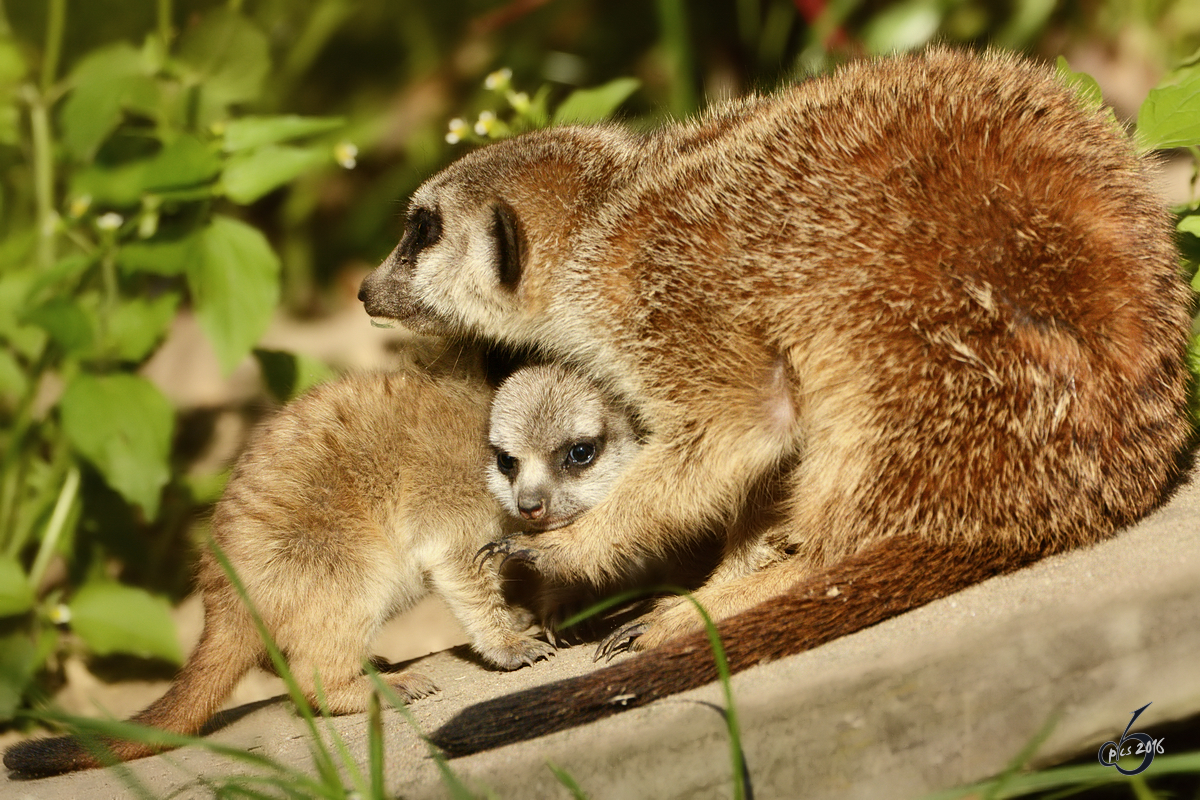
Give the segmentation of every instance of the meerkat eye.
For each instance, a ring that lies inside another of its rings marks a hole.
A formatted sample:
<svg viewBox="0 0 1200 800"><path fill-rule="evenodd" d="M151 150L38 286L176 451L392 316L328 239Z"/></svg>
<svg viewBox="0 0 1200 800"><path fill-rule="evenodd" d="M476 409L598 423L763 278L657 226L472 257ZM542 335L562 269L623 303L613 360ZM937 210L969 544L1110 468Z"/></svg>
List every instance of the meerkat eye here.
<svg viewBox="0 0 1200 800"><path fill-rule="evenodd" d="M573 445L568 451L566 466L586 466L592 462L595 456L596 449L594 444L587 442L581 442Z"/></svg>
<svg viewBox="0 0 1200 800"><path fill-rule="evenodd" d="M411 214L406 225L406 230L401 250L406 257L411 260L417 257L421 251L434 244L440 239L442 232L441 216L437 211L426 208L417 208Z"/></svg>
<svg viewBox="0 0 1200 800"><path fill-rule="evenodd" d="M517 459L513 457L509 454L503 451L497 451L497 466L500 472L505 475L511 474L516 467Z"/></svg>

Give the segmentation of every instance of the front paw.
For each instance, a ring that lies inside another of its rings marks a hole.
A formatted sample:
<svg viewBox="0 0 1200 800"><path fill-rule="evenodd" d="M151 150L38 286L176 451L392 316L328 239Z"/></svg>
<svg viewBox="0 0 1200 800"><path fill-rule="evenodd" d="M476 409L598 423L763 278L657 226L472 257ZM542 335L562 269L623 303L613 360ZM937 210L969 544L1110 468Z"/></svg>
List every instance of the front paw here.
<svg viewBox="0 0 1200 800"><path fill-rule="evenodd" d="M653 611L623 626L607 637L598 647L594 657L597 662L602 658L609 660L620 653L645 651L659 646L673 637L692 633L704 628L703 620L692 604L680 597L668 597L660 600Z"/></svg>
<svg viewBox="0 0 1200 800"><path fill-rule="evenodd" d="M603 640L597 648L593 658L594 663L602 658L608 661L620 653L633 652L644 649L640 640L650 627L650 623L642 619L621 627Z"/></svg>
<svg viewBox="0 0 1200 800"><path fill-rule="evenodd" d="M496 567L497 573L510 561L535 566L539 559L540 551L534 548L528 536L521 534L515 534L486 544L475 554L475 560L481 570L492 560L498 556L502 558Z"/></svg>
<svg viewBox="0 0 1200 800"><path fill-rule="evenodd" d="M501 669L510 671L526 666L531 666L538 661L549 659L556 651L555 646L549 642L527 636L521 636L503 645L487 648L477 648L480 653L488 662Z"/></svg>

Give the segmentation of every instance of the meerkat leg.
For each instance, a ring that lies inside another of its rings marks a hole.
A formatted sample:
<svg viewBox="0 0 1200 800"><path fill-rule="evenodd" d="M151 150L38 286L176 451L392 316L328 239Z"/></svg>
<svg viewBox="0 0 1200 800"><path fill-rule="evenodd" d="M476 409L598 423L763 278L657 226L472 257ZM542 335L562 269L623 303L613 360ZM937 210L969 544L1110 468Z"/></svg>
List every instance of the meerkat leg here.
<svg viewBox="0 0 1200 800"><path fill-rule="evenodd" d="M435 591L447 604L456 618L462 623L476 651L490 663L502 669L512 670L549 657L555 650L554 646L525 633L525 619L517 610L509 608L504 599L499 574L476 561L474 552L457 552L436 560L430 567L431 582Z"/></svg>
<svg viewBox="0 0 1200 800"><path fill-rule="evenodd" d="M676 636L697 631L704 627L703 618L695 606L699 604L714 622L730 617L786 592L798 582L813 575L813 567L794 557L722 582L710 581L690 595L691 599L684 597L663 598L653 611L611 634L597 647L597 658L610 657L620 652L645 650L655 647Z"/></svg>
<svg viewBox="0 0 1200 800"><path fill-rule="evenodd" d="M297 683L312 708L337 715L367 711L371 694L377 688L369 676L363 674L363 662L341 654L323 653L319 659L311 658L293 659L290 668ZM417 672L405 671L379 676L405 701L418 699L436 692L437 688L429 678ZM362 650L357 650L353 655L360 655Z"/></svg>
<svg viewBox="0 0 1200 800"><path fill-rule="evenodd" d="M721 515L721 510L743 504L748 484L779 461L791 444L783 441L732 442L713 434L703 433L685 446L672 446L669 442L688 441L688 437L666 435L647 445L617 483L608 497L572 524L556 530L511 536L485 547L485 552L530 563L543 577L558 584L588 583L598 586L619 582L623 576L630 574L644 557L655 559L669 557L676 548L703 534ZM694 427L697 431L736 429L726 419L720 426L699 421Z"/></svg>
<svg viewBox="0 0 1200 800"><path fill-rule="evenodd" d="M311 707L335 714L358 713L366 710L375 683L363 672L368 645L379 627L379 621L370 615L349 613L319 621L310 618L307 637L299 641L284 631L279 643L288 661L290 671ZM422 674L407 671L380 676L406 701L426 696L437 690L434 684Z"/></svg>

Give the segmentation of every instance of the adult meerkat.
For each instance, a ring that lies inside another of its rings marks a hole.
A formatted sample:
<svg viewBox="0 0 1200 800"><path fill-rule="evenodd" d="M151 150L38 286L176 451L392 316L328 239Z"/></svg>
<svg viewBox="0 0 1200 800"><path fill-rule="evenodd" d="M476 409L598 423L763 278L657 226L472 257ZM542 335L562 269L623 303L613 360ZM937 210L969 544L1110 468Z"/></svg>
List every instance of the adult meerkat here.
<svg viewBox="0 0 1200 800"><path fill-rule="evenodd" d="M554 647L524 633L529 619L506 605L498 575L474 563L480 547L506 533L507 517L487 490L483 469L492 456L486 440L491 391L483 381L431 375L415 369L389 374L362 374L324 384L284 408L253 434L212 517L212 538L229 561L308 701L317 708L319 695L330 713L365 711L373 685L361 671L369 646L383 623L431 592L444 599L467 633L474 650L493 666L510 670L546 657ZM267 652L250 615L218 559L206 549L199 566L198 586L204 597L205 621L202 639L166 694L132 721L183 734L198 733L253 665L271 666ZM4 765L21 774L46 775L102 765L77 738L60 737L19 742L5 753ZM405 672L382 676L405 699L419 698L435 690L432 682L417 673ZM116 760L139 758L161 750L137 742L108 741Z"/></svg>
<svg viewBox="0 0 1200 800"><path fill-rule="evenodd" d="M663 554L738 512L762 484L778 486L790 558L758 571L731 570L696 594L715 616L734 670L800 651L1054 553L1101 540L1154 507L1173 478L1189 432L1185 401L1189 292L1180 278L1167 214L1151 186L1151 167L1107 114L1080 99L1046 68L998 53L979 55L942 49L856 64L773 95L722 104L699 119L641 137L612 126L536 132L473 152L428 181L413 196L404 238L359 292L368 312L428 332L456 332L533 348L578 365L634 405L650 436L605 500L567 527L509 539L499 548L555 580L602 581L645 553ZM716 678L705 635L688 606L675 606L628 643L636 649L688 633L660 648L589 676L470 708L433 736L451 753L464 753L604 716Z"/></svg>

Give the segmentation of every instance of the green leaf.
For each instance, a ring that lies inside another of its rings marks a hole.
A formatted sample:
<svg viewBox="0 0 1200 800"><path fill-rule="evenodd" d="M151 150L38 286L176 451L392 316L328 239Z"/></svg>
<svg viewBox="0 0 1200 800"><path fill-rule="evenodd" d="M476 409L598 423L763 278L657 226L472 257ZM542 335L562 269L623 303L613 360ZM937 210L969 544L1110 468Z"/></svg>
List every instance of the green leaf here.
<svg viewBox="0 0 1200 800"><path fill-rule="evenodd" d="M174 424L173 412L169 403L154 385L139 376L124 374L97 376L81 373L68 384L59 403L63 432L78 452L97 468L108 484L130 502L139 506L150 520L157 516L161 492L171 476L168 460Z"/></svg>
<svg viewBox="0 0 1200 800"><path fill-rule="evenodd" d="M941 5L933 0L910 0L890 5L872 17L863 30L863 41L869 53L880 54L910 50L927 44L937 32L943 16Z"/></svg>
<svg viewBox="0 0 1200 800"><path fill-rule="evenodd" d="M234 152L333 131L346 125L343 117L305 117L293 115L281 116L246 116L223 124L224 148L227 152Z"/></svg>
<svg viewBox="0 0 1200 800"><path fill-rule="evenodd" d="M307 355L276 350L256 349L252 352L259 363L264 381L273 397L281 402L287 402L304 393L313 387L334 377L335 373L324 362Z"/></svg>
<svg viewBox="0 0 1200 800"><path fill-rule="evenodd" d="M213 345L222 368L228 373L247 355L253 345L266 329L279 299L279 260L259 231L233 218L217 215L200 234L198 245L187 265L187 276L199 322Z"/></svg>
<svg viewBox="0 0 1200 800"><path fill-rule="evenodd" d="M16 44L11 38L0 39L0 86L12 86L19 83L26 73L26 65Z"/></svg>
<svg viewBox="0 0 1200 800"><path fill-rule="evenodd" d="M1103 106L1103 98L1101 89L1097 81L1090 74L1072 71L1065 57L1059 56L1056 62L1056 74L1063 83L1074 89L1078 96L1091 106Z"/></svg>
<svg viewBox="0 0 1200 800"><path fill-rule="evenodd" d="M188 28L179 39L178 59L190 72L188 79L200 89L200 123L205 124L224 118L228 105L257 99L270 66L267 37L250 22L235 12L227 9L215 9L202 18L199 23Z"/></svg>
<svg viewBox="0 0 1200 800"><path fill-rule="evenodd" d="M192 186L208 182L215 178L221 168L221 160L213 150L194 137L185 135L179 137L167 145L152 158L142 164L142 182L144 190L153 192Z"/></svg>
<svg viewBox="0 0 1200 800"><path fill-rule="evenodd" d="M107 165L91 165L74 171L70 178L69 195L74 198L89 197L94 207L107 208L123 208L134 207L140 204L144 188L144 162L131 162L113 166Z"/></svg>
<svg viewBox="0 0 1200 800"><path fill-rule="evenodd" d="M156 238L127 244L120 249L117 255L118 264L123 274L142 272L167 276L181 275L185 273L189 262L200 245L201 232L196 231L180 238Z"/></svg>
<svg viewBox="0 0 1200 800"><path fill-rule="evenodd" d="M225 469L220 472L200 475L189 474L182 477L182 484L189 492L192 502L197 505L205 505L215 503L220 500L231 474L231 469Z"/></svg>
<svg viewBox="0 0 1200 800"><path fill-rule="evenodd" d="M226 195L237 204L248 204L293 180L310 169L333 162L332 149L323 147L311 148L267 145L245 155L232 158L227 165L222 176L222 183Z"/></svg>
<svg viewBox="0 0 1200 800"><path fill-rule="evenodd" d="M632 78L618 78L599 87L577 90L567 97L556 110L553 119L553 124L587 124L601 121L610 117L617 108L641 86L640 80Z"/></svg>
<svg viewBox="0 0 1200 800"><path fill-rule="evenodd" d="M548 103L552 87L548 84L541 86L531 99L529 108L525 115L531 125L535 128L546 127L549 123Z"/></svg>
<svg viewBox="0 0 1200 800"><path fill-rule="evenodd" d="M125 107L145 111L153 109L158 100L158 85L145 72L145 63L140 52L127 43L119 43L93 51L80 61L71 73L70 80L74 87L62 105L60 116L63 143L68 151L79 160L90 160L99 146L119 124Z"/></svg>
<svg viewBox="0 0 1200 800"><path fill-rule="evenodd" d="M95 339L96 322L83 302L55 296L42 305L30 309L21 316L22 321L42 328L61 347L69 353L82 354L90 350Z"/></svg>
<svg viewBox="0 0 1200 800"><path fill-rule="evenodd" d="M0 403L7 404L11 407L28 389L28 378L25 371L11 352L6 349L0 349Z"/></svg>
<svg viewBox="0 0 1200 800"><path fill-rule="evenodd" d="M46 333L41 329L22 320L27 308L27 297L37 277L36 269L21 269L0 274L0 337L9 342L15 351L27 358L36 358L46 340Z"/></svg>
<svg viewBox="0 0 1200 800"><path fill-rule="evenodd" d="M114 311L108 322L108 341L106 345L107 354L121 361L141 362L155 347L163 337L175 314L180 298L174 294L164 294L154 299L137 298L122 302Z"/></svg>
<svg viewBox="0 0 1200 800"><path fill-rule="evenodd" d="M6 556L0 556L0 617L10 616L23 613L33 608L35 601L34 592L21 565L13 558Z"/></svg>
<svg viewBox="0 0 1200 800"><path fill-rule="evenodd" d="M88 645L97 654L127 653L143 657L157 657L179 664L182 660L182 653L167 602L141 589L108 582L98 582L85 585L70 602L71 627Z"/></svg>
<svg viewBox="0 0 1200 800"><path fill-rule="evenodd" d="M1200 238L1200 213L1196 213L1187 215L1180 220L1177 225L1177 230L1181 232L1190 234Z"/></svg>
<svg viewBox="0 0 1200 800"><path fill-rule="evenodd" d="M0 720L9 720L13 718L21 703L21 699L32 680L41 662L37 649L27 634L21 631L16 631L0 638Z"/></svg>
<svg viewBox="0 0 1200 800"><path fill-rule="evenodd" d="M1200 144L1200 65L1193 65L1176 71L1157 87L1151 91L1139 110L1137 122L1137 133L1140 146L1149 150L1192 146Z"/></svg>
<svg viewBox="0 0 1200 800"><path fill-rule="evenodd" d="M26 297L26 305L31 305L51 297L72 292L74 283L95 263L95 257L87 255L75 254L61 258L49 269L38 273L29 285Z"/></svg>
<svg viewBox="0 0 1200 800"><path fill-rule="evenodd" d="M212 181L220 171L221 162L217 153L194 137L184 135L177 138L150 157L115 165L94 165L78 171L72 177L70 195L76 197L90 196L95 205L123 207L138 205L145 194L170 192L204 185Z"/></svg>

